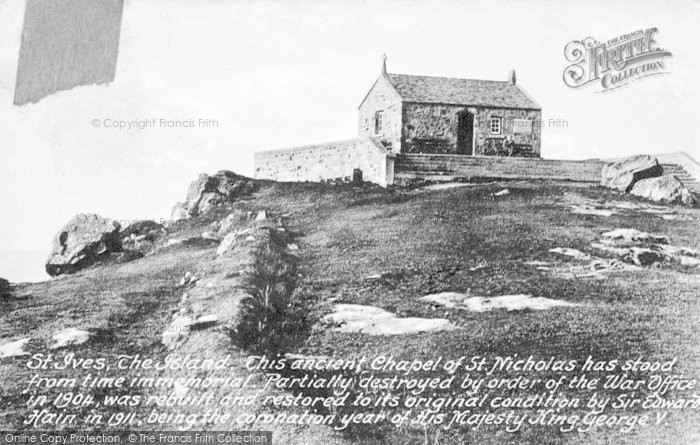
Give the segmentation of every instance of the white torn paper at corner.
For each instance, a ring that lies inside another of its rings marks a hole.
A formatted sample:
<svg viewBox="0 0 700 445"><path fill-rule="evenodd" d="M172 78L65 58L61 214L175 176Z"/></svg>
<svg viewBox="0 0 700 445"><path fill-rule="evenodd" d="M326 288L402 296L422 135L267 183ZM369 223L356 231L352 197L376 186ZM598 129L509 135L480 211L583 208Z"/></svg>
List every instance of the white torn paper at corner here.
<svg viewBox="0 0 700 445"><path fill-rule="evenodd" d="M72 0L26 0L24 19L18 62L14 101L14 105L24 105L28 103L35 103L52 94L85 85L110 83L115 79L120 34L124 0L106 0L94 1Z"/></svg>

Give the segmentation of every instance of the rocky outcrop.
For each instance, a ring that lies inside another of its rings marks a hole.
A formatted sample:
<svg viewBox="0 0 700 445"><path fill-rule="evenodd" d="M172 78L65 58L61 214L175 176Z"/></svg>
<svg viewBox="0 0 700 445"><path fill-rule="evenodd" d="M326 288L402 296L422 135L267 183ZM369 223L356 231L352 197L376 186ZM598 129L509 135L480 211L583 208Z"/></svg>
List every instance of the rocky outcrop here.
<svg viewBox="0 0 700 445"><path fill-rule="evenodd" d="M0 278L0 298L8 297L10 295L11 291L11 286L9 281L3 278Z"/></svg>
<svg viewBox="0 0 700 445"><path fill-rule="evenodd" d="M4 344L0 345L0 359L11 357L21 356L30 354L25 350L25 346L30 342L30 338L25 338L19 340Z"/></svg>
<svg viewBox="0 0 700 445"><path fill-rule="evenodd" d="M132 223L122 230L121 230L119 235L123 246L128 248L139 249L150 245L159 237L167 233L166 229L163 225L151 220L142 220Z"/></svg>
<svg viewBox="0 0 700 445"><path fill-rule="evenodd" d="M663 175L663 169L656 158L646 155L631 156L619 162L604 165L602 172L601 185L634 195L646 199L667 204L683 204L689 206L697 205L697 200L691 192L675 175Z"/></svg>
<svg viewBox="0 0 700 445"><path fill-rule="evenodd" d="M671 258L662 251L660 247L655 245L649 248L639 247L632 247L628 248L628 252L621 259L639 266L648 266L671 260Z"/></svg>
<svg viewBox="0 0 700 445"><path fill-rule="evenodd" d="M668 244L668 239L666 236L653 234L629 228L619 228L606 232L601 235L604 240L610 240L614 242L641 243Z"/></svg>
<svg viewBox="0 0 700 445"><path fill-rule="evenodd" d="M690 248L670 245L669 240L666 236L648 233L628 228L619 228L602 234L600 242L591 243L591 246L596 250L615 257L626 263L641 266L648 266L674 263L690 267L696 267L700 265L700 253Z"/></svg>
<svg viewBox="0 0 700 445"><path fill-rule="evenodd" d="M559 306L579 306L579 304L542 297L534 297L526 294L506 295L491 297L471 296L467 294L452 292L442 292L444 293L433 294L422 297L420 300L450 309L457 309L466 310L474 312L483 312L500 309L504 309L510 311L531 309L529 310L544 310L553 308Z"/></svg>
<svg viewBox="0 0 700 445"><path fill-rule="evenodd" d="M249 220L250 214L242 211L234 209L227 217L217 223L216 228L218 236L224 236L233 230L239 225Z"/></svg>
<svg viewBox="0 0 700 445"><path fill-rule="evenodd" d="M91 337L91 333L85 330L74 328L66 328L52 335L53 344L50 347L50 349L57 349L69 346L82 344L88 341Z"/></svg>
<svg viewBox="0 0 700 445"><path fill-rule="evenodd" d="M217 249L217 255L221 255L225 253L230 250L233 246L235 242L236 238L238 234L233 232L226 235Z"/></svg>
<svg viewBox="0 0 700 445"><path fill-rule="evenodd" d="M686 188L680 180L674 176L661 176L653 178L643 179L636 182L631 189L630 194L654 201L670 204L683 204L689 206L694 206L697 202L688 188Z"/></svg>
<svg viewBox="0 0 700 445"><path fill-rule="evenodd" d="M563 247L558 247L556 248L549 249L549 252L556 253L562 255L571 257L575 259L580 260L586 261L591 259L591 256L576 249Z"/></svg>
<svg viewBox="0 0 700 445"><path fill-rule="evenodd" d="M166 232L163 225L151 220L142 220L134 222L121 230L120 235L123 239L133 235L137 237L140 236L145 236L154 237Z"/></svg>
<svg viewBox="0 0 700 445"><path fill-rule="evenodd" d="M418 332L449 330L456 328L450 321L444 318L421 318L415 317L401 318L390 312L378 307L353 304L336 304L333 312L323 317L322 322L330 326L333 331L347 333L361 333L374 336L410 334Z"/></svg>
<svg viewBox="0 0 700 445"><path fill-rule="evenodd" d="M78 214L55 235L51 253L46 262L45 268L47 273L52 276L76 272L108 257L110 253L121 251L121 242L119 234L120 225L116 222L95 214Z"/></svg>
<svg viewBox="0 0 700 445"><path fill-rule="evenodd" d="M664 172L657 159L647 155L638 155L621 160L623 161L608 164L603 167L602 172L601 185L607 187L616 189L623 192L629 192L637 181L648 178L658 177Z"/></svg>
<svg viewBox="0 0 700 445"><path fill-rule="evenodd" d="M225 332L237 347L254 352L271 351L278 352L306 335L311 327L306 308L294 294L296 287L296 268L297 258L286 251L292 237L279 219L273 218L266 212L267 219L255 222L249 217L245 228L238 226L226 235L217 250L216 267L207 271L187 272L178 284L184 291L169 325L163 332L161 341L170 350L192 347L195 342L201 342L202 335L213 336ZM222 330L206 330L218 325L222 326ZM227 254L235 248L236 255ZM261 227L261 221L269 224Z"/></svg>
<svg viewBox="0 0 700 445"><path fill-rule="evenodd" d="M143 253L136 250L132 250L124 249L123 251L110 254L110 260L116 264L120 264L133 261L144 257L145 255Z"/></svg>
<svg viewBox="0 0 700 445"><path fill-rule="evenodd" d="M254 180L234 173L229 171L221 171L212 176L205 174L201 174L197 180L193 181L189 187L185 202L178 202L173 209L171 217L174 221L200 215L206 213L216 206L234 202L241 196L251 195L256 189L256 184Z"/></svg>

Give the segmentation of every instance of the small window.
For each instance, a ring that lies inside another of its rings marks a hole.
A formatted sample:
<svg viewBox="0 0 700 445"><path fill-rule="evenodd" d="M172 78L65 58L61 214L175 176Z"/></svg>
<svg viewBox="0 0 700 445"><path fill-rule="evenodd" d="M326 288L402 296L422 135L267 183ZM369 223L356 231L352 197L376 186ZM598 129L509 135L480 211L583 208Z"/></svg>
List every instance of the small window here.
<svg viewBox="0 0 700 445"><path fill-rule="evenodd" d="M381 134L383 130L383 117L384 111L377 111L375 114L375 134Z"/></svg>
<svg viewBox="0 0 700 445"><path fill-rule="evenodd" d="M493 134L501 134L502 128L502 119L499 117L491 117L490 122L490 133Z"/></svg>

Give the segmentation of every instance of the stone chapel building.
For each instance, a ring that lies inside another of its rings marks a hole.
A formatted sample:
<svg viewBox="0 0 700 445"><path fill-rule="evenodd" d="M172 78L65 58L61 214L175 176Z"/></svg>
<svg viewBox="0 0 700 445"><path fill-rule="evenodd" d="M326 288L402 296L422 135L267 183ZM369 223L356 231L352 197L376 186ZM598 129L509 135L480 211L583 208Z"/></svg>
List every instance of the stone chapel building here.
<svg viewBox="0 0 700 445"><path fill-rule="evenodd" d="M386 186L394 183L394 174L422 170L424 166L438 163L442 173L457 167L463 170L460 174L468 177L490 175L509 178L516 171L531 171L531 163L516 169L495 161L506 157L512 162L540 161L540 153L541 131L541 107L517 84L514 70L506 81L493 81L391 74L387 73L384 55L380 74L359 106L359 137L351 139L277 150L269 150L255 153L255 178L282 181L347 181L359 174L366 181Z"/></svg>
<svg viewBox="0 0 700 445"><path fill-rule="evenodd" d="M377 138L392 153L418 153L498 156L540 157L541 107L516 82L515 72L511 71L508 81L496 81L390 74L386 70L386 58L384 55L381 73L359 106L359 136Z"/></svg>

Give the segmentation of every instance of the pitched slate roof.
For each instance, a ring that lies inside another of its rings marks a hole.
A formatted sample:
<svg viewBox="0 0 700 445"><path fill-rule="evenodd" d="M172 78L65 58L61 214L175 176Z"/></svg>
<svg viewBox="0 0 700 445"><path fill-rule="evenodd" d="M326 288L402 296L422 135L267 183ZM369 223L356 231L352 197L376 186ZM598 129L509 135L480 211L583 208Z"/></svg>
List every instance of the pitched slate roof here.
<svg viewBox="0 0 700 445"><path fill-rule="evenodd" d="M542 108L533 100L518 86L506 81L496 81L435 77L394 74L387 74L388 79L394 86L404 102L452 104L466 105L532 109Z"/></svg>

